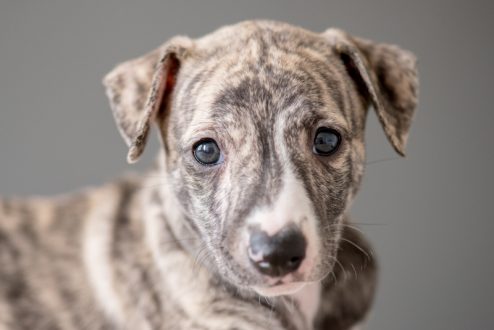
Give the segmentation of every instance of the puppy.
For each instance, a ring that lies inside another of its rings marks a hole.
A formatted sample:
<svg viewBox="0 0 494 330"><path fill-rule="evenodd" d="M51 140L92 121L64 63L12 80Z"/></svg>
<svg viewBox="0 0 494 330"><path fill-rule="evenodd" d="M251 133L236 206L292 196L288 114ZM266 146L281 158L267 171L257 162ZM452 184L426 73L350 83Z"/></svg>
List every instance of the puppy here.
<svg viewBox="0 0 494 330"><path fill-rule="evenodd" d="M152 124L157 128L162 145L155 167L145 175L125 178L104 186L57 198L1 199L0 210L0 329L350 329L363 322L372 302L376 280L376 263L371 249L359 231L348 220L348 209L360 186L365 164L364 131L367 108L372 105L393 148L402 156L417 100L418 83L414 55L397 47L357 38L336 29L315 33L283 23L268 21L248 21L225 27L202 38L175 37L148 54L119 65L103 79L118 128L129 147L128 161L133 163L142 155Z"/></svg>

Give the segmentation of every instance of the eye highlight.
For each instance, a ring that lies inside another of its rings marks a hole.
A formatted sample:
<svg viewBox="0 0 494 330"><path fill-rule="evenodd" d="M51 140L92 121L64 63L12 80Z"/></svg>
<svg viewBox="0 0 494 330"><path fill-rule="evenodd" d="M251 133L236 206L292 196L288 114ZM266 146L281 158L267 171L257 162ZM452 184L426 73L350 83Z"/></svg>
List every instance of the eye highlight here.
<svg viewBox="0 0 494 330"><path fill-rule="evenodd" d="M193 154L196 161L203 165L215 165L221 162L222 158L221 150L219 148L217 144L213 139L208 138L198 141L193 147Z"/></svg>
<svg viewBox="0 0 494 330"><path fill-rule="evenodd" d="M313 145L313 152L318 155L325 156L329 156L333 154L337 151L339 146L341 142L341 136L336 130L326 127L322 127L317 130L314 140Z"/></svg>

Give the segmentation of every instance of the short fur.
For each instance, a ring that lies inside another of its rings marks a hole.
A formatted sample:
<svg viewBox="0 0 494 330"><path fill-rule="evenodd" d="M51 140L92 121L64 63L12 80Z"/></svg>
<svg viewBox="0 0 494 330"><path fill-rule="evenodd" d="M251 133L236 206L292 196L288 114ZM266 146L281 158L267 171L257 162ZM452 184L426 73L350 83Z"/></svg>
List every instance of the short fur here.
<svg viewBox="0 0 494 330"><path fill-rule="evenodd" d="M158 127L163 146L154 169L142 176L125 178L105 186L53 199L0 199L0 329L346 329L364 321L372 302L376 280L376 262L370 247L357 228L349 223L347 212L361 182L365 163L364 131L367 108L373 106L388 138L398 153L403 154L417 98L417 79L414 55L397 47L356 38L334 28L319 34L283 23L268 21L248 21L220 29L200 39L176 37L144 56L118 66L103 79L117 125L129 148L128 161L133 163L142 155L152 123ZM245 237L254 225L277 230L286 223L300 227L306 237L311 254L297 272L276 280L281 286L257 272L247 261ZM334 127L343 136L338 152L328 158L312 154L312 143L315 132L321 126ZM202 138L215 138L224 154L223 164L204 167L193 159L192 146ZM310 283L294 294L288 294L292 283Z"/></svg>

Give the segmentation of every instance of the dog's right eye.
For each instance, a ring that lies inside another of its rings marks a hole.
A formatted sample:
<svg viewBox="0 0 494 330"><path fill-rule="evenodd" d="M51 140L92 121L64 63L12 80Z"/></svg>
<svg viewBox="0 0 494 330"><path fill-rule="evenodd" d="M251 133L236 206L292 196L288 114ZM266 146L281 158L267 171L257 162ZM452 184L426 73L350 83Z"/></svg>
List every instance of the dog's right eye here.
<svg viewBox="0 0 494 330"><path fill-rule="evenodd" d="M318 155L325 156L330 156L336 152L340 144L341 140L341 136L336 130L324 127L323 128L319 128L314 139L313 152Z"/></svg>
<svg viewBox="0 0 494 330"><path fill-rule="evenodd" d="M219 164L222 160L222 155L220 150L216 142L212 139L203 139L195 144L193 148L193 153L196 160L200 163L204 165L214 165Z"/></svg>

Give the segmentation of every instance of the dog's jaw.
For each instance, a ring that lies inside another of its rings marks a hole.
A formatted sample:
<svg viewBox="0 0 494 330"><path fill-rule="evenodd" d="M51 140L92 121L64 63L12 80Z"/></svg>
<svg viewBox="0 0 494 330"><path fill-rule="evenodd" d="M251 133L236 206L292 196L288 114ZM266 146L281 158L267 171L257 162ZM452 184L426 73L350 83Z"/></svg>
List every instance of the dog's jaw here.
<svg viewBox="0 0 494 330"><path fill-rule="evenodd" d="M289 300L297 305L305 319L307 329L312 327L315 317L319 309L321 294L321 284L318 280L317 282L298 282L280 285L268 288L253 288L260 295L265 297L288 296Z"/></svg>
<svg viewBox="0 0 494 330"><path fill-rule="evenodd" d="M266 297L273 297L287 295L291 295L297 293L305 287L307 283L303 282L292 282L290 283L280 284L272 286L267 287L253 286L253 290L260 295Z"/></svg>

